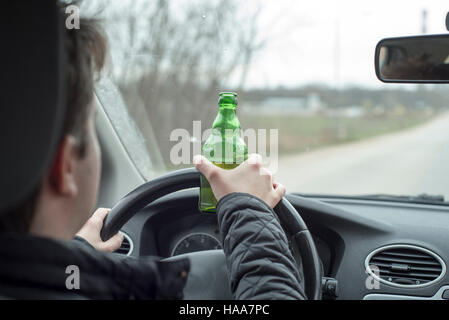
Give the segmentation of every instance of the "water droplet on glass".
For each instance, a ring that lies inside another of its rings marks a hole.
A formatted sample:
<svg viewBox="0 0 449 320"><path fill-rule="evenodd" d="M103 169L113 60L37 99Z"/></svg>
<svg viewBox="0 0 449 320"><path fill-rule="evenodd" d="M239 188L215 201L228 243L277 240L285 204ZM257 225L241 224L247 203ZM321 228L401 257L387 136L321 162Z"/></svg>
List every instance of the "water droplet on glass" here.
<svg viewBox="0 0 449 320"><path fill-rule="evenodd" d="M206 14L202 14L202 18L205 19L206 18Z"/></svg>

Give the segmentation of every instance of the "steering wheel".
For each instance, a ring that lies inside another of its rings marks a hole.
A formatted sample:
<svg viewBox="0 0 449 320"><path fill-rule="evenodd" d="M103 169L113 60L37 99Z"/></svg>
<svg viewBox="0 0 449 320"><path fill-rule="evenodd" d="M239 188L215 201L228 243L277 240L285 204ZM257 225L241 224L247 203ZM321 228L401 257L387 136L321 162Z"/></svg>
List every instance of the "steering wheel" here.
<svg viewBox="0 0 449 320"><path fill-rule="evenodd" d="M111 210L105 219L101 233L102 240L106 240L118 232L127 221L147 205L164 196L173 192L189 188L200 187L200 174L194 167L175 171L157 178L141 185L122 198ZM225 258L223 250L211 250L184 254L166 259L167 261L179 259L186 257L190 259L191 267L184 292L185 299L232 299L227 273ZM287 199L283 198L274 209L280 220L285 232L289 235L297 247L302 260L304 276L305 293L310 300L321 300L321 262L311 234L303 220L296 210Z"/></svg>

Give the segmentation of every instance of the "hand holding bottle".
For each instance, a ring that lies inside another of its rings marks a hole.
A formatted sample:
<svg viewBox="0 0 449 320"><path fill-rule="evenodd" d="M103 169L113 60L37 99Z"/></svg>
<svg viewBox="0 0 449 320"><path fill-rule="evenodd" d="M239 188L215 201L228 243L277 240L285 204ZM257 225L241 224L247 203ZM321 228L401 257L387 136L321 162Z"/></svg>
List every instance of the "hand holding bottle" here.
<svg viewBox="0 0 449 320"><path fill-rule="evenodd" d="M245 143L241 136L241 130L240 123L236 114L236 107L238 103L237 98L237 94L232 92L222 92L219 94L218 107L218 113L212 125L212 131L209 137L206 141L202 149L202 154L210 161L217 166L224 169L232 169L236 167L246 159L248 151ZM216 213L217 200L206 177L202 174L201 179L201 184L199 198L199 210L203 212Z"/></svg>
<svg viewBox="0 0 449 320"><path fill-rule="evenodd" d="M274 183L272 175L269 171L262 167L262 159L260 155L256 154L251 154L246 161L234 169L226 170L220 168L216 166L204 157L199 155L193 159L196 169L204 175L210 184L217 201L226 195L234 192L247 193L255 196L264 201L272 208L280 201L285 194L286 190L282 184Z"/></svg>

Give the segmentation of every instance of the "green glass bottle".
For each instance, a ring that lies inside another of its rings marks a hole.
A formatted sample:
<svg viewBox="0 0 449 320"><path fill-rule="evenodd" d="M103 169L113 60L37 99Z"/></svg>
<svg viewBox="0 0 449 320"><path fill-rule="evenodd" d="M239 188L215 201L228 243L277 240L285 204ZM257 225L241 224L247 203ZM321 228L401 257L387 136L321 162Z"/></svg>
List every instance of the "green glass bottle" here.
<svg viewBox="0 0 449 320"><path fill-rule="evenodd" d="M213 163L223 169L233 169L247 159L248 153L247 147L241 136L241 130L240 123L236 114L237 98L237 94L232 92L223 92L219 94L218 107L218 115L213 123L210 136L206 141L202 149L202 154ZM205 177L201 174L201 183L199 201L199 210L203 212L215 213L217 201L213 193L210 185Z"/></svg>

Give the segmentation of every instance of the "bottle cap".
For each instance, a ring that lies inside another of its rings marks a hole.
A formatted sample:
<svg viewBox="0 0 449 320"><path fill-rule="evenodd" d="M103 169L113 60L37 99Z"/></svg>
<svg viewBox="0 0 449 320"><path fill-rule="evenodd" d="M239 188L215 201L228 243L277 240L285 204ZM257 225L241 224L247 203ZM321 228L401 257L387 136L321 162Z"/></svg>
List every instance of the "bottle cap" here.
<svg viewBox="0 0 449 320"><path fill-rule="evenodd" d="M226 104L238 105L237 97L237 93L231 92L221 92L219 94L219 98L218 103L219 105Z"/></svg>

